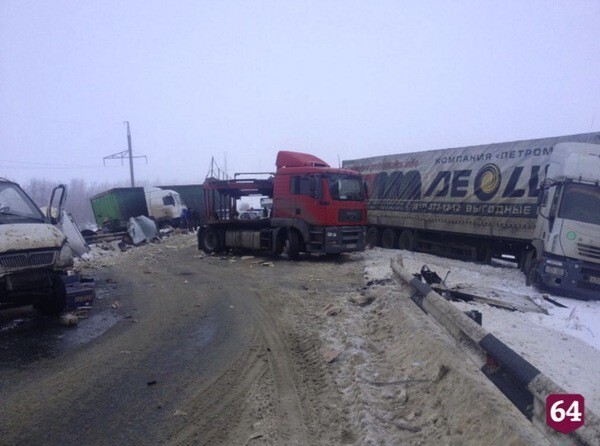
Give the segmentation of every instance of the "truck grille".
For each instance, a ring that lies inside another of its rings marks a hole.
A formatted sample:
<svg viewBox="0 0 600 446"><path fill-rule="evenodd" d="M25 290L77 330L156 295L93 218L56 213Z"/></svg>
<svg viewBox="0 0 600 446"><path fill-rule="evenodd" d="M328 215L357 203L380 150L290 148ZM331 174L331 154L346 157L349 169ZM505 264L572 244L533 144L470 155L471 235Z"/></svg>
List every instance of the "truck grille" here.
<svg viewBox="0 0 600 446"><path fill-rule="evenodd" d="M600 260L600 247L578 243L577 246L578 247L579 255L597 260Z"/></svg>
<svg viewBox="0 0 600 446"><path fill-rule="evenodd" d="M30 268L50 266L55 262L56 251L45 251L43 252L36 252L12 254L0 256L0 268L8 271L26 268Z"/></svg>
<svg viewBox="0 0 600 446"><path fill-rule="evenodd" d="M345 209L341 209L339 212L339 221L342 222L361 222L363 218L363 214L362 210L358 209L352 210Z"/></svg>

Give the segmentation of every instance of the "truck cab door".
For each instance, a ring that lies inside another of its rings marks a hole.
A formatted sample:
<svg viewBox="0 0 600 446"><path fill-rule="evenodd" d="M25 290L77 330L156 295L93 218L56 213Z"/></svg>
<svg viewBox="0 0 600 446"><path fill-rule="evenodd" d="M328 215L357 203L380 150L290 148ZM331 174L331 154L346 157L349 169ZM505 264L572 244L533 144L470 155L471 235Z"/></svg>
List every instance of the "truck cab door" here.
<svg viewBox="0 0 600 446"><path fill-rule="evenodd" d="M320 176L307 174L292 177L293 214L293 218L298 218L303 220L309 224L319 224L324 221L326 209L325 209L317 203L323 198L323 190Z"/></svg>
<svg viewBox="0 0 600 446"><path fill-rule="evenodd" d="M46 211L46 218L51 224L56 225L62 222L62 216L67 194L66 191L66 185L61 184L53 188ZM58 205L56 214L53 213L53 206L55 199L58 200Z"/></svg>

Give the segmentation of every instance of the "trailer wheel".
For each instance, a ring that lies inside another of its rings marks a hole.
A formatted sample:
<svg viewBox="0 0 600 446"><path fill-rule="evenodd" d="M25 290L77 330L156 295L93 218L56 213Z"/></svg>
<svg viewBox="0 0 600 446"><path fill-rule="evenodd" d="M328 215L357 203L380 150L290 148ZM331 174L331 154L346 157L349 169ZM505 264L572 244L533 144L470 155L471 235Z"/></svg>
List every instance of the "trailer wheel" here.
<svg viewBox="0 0 600 446"><path fill-rule="evenodd" d="M395 230L391 229L387 228L389 229L385 229L382 233L381 240L381 247L385 248L386 249L393 249L396 247L397 239L397 233Z"/></svg>
<svg viewBox="0 0 600 446"><path fill-rule="evenodd" d="M415 249L415 243L416 237L414 232L409 230L403 230L400 235L398 242L398 248L403 250L412 251Z"/></svg>
<svg viewBox="0 0 600 446"><path fill-rule="evenodd" d="M491 263L492 254L492 250L490 246L481 246L476 248L476 260L479 262L487 264Z"/></svg>
<svg viewBox="0 0 600 446"><path fill-rule="evenodd" d="M296 260L299 258L300 246L299 235L297 231L293 230L288 230L287 237L285 245L285 250L289 261L290 260Z"/></svg>
<svg viewBox="0 0 600 446"><path fill-rule="evenodd" d="M199 234L199 239L200 245L202 249L205 253L210 254L220 252L223 248L221 241L220 233L217 229L211 228L207 228Z"/></svg>
<svg viewBox="0 0 600 446"><path fill-rule="evenodd" d="M376 227L369 227L366 234L366 242L369 247L371 247L380 246L381 242L381 238L380 236L379 229Z"/></svg>

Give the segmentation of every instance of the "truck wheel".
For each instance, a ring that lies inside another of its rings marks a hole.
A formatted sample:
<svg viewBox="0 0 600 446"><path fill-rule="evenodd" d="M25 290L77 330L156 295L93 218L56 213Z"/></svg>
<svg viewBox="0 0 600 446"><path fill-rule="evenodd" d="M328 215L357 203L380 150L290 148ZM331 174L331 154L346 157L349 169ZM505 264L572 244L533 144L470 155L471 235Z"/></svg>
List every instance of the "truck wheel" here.
<svg viewBox="0 0 600 446"><path fill-rule="evenodd" d="M220 252L223 248L222 246L220 234L218 230L213 228L207 228L199 234L199 238L200 246L205 253L210 254Z"/></svg>
<svg viewBox="0 0 600 446"><path fill-rule="evenodd" d="M380 236L379 229L376 227L369 227L366 234L366 240L367 246L372 247L380 246L381 242L381 238Z"/></svg>
<svg viewBox="0 0 600 446"><path fill-rule="evenodd" d="M408 230L403 230L400 235L398 242L398 248L403 250L412 251L415 249L415 232Z"/></svg>
<svg viewBox="0 0 600 446"><path fill-rule="evenodd" d="M297 260L299 257L299 251L300 247L299 236L298 232L294 230L289 230L287 236L285 247L286 255L287 253L288 260Z"/></svg>
<svg viewBox="0 0 600 446"><path fill-rule="evenodd" d="M64 283L59 278L55 278L53 284L52 291L46 298L41 298L34 303L34 307L42 314L48 316L58 316L64 309L66 305L66 289Z"/></svg>
<svg viewBox="0 0 600 446"><path fill-rule="evenodd" d="M381 246L386 249L393 249L396 247L397 239L397 233L395 230L391 229L385 229L382 234L381 239Z"/></svg>
<svg viewBox="0 0 600 446"><path fill-rule="evenodd" d="M526 286L538 285L539 281L539 273L538 269L541 262L540 260L534 260L526 274Z"/></svg>
<svg viewBox="0 0 600 446"><path fill-rule="evenodd" d="M487 246L481 246L476 248L476 260L479 262L487 264L491 263L492 254L492 250L491 247Z"/></svg>

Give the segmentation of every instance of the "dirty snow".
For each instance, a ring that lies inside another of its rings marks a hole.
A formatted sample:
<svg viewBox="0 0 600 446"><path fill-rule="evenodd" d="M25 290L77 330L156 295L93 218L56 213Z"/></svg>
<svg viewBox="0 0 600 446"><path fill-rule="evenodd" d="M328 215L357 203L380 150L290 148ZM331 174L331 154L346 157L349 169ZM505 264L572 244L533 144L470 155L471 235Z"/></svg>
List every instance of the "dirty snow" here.
<svg viewBox="0 0 600 446"><path fill-rule="evenodd" d="M393 278L389 260L400 256L405 269L411 273L418 273L425 264L443 279L450 270L445 283L450 289L460 284L490 288L527 296L546 310L548 314L504 310L481 303L454 302L462 310L479 310L483 316L483 328L496 336L567 391L585 395L587 407L600 415L600 380L597 375L600 368L600 301L585 301L554 296L549 297L567 307L562 308L544 300L541 293L534 288L526 286L524 275L515 267L506 262L498 262L494 266L443 258L421 253L375 248L364 253L365 274L371 280L389 283Z"/></svg>
<svg viewBox="0 0 600 446"><path fill-rule="evenodd" d="M405 270L416 274L424 264L444 278L449 288L461 284L491 288L527 296L546 310L548 314L504 310L481 303L454 302L462 310L476 309L483 314L483 328L496 336L545 374L569 392L583 394L586 399L586 407L600 415L600 381L596 373L600 368L600 301L588 302L560 297L550 296L568 308L561 308L543 300L542 293L525 285L522 273L508 263L499 263L493 266L441 258L425 254L376 248L349 256L363 263L365 282L373 284L364 291L334 293L330 290L332 303L343 309L341 315L328 318L321 334L324 345L341 356L332 364L338 371L338 384L346 401L350 404L347 415L350 421L361 427L360 437L363 444L394 444L407 441L410 437L399 436L390 426L399 422L398 431L430 425L427 417L441 416L452 408L430 407L424 390L419 387L418 380L431 381L437 370L430 362L445 355L444 350L420 351L420 341L403 332L402 323L397 324L397 307L406 301L397 298L402 289L395 283L390 265L391 259L401 256ZM76 268L101 267L114 263L115 256L130 255L130 251L121 252L115 245L92 245L92 251L77 262ZM196 244L195 236L191 234L176 240L163 239L157 248L166 251L181 245L192 246ZM374 304L363 308L349 302L350 297L358 298L365 294L374 299ZM416 380L416 384L380 388L372 383L391 382L396 380ZM420 410L409 409L410 404L406 404L406 414L396 404L408 398L424 408ZM403 363L408 348L417 359L399 369L394 365ZM424 431L414 435L411 444L429 434ZM473 379L486 379L476 370ZM467 433L452 433L458 440ZM397 342L400 335L407 336L401 344ZM476 401L469 400L464 403L478 405ZM507 432L499 426L496 432ZM461 385L470 385L468 380Z"/></svg>

